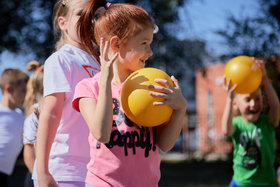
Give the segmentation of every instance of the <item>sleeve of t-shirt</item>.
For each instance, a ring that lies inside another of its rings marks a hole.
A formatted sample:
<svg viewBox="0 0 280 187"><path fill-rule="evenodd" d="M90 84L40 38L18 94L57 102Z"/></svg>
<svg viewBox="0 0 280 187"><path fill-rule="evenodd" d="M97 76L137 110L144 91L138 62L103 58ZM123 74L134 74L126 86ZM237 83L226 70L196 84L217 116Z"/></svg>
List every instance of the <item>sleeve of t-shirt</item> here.
<svg viewBox="0 0 280 187"><path fill-rule="evenodd" d="M44 76L43 80L44 88L44 96L46 96L54 93L65 92L71 92L71 66L69 61L66 57L61 54L57 52L50 56L46 61L44 65Z"/></svg>
<svg viewBox="0 0 280 187"><path fill-rule="evenodd" d="M238 124L240 120L238 117L234 117L232 120L232 124L234 127L234 131L232 135L233 138L237 136L239 136L240 132L239 127L238 129Z"/></svg>
<svg viewBox="0 0 280 187"><path fill-rule="evenodd" d="M238 118L234 117L232 119L232 124L235 128L238 122Z"/></svg>
<svg viewBox="0 0 280 187"><path fill-rule="evenodd" d="M275 126L274 128L273 124L270 123L269 118L267 114L263 114L260 116L260 120L263 121L260 123L265 124L266 124L266 128L270 129L271 130L275 130Z"/></svg>
<svg viewBox="0 0 280 187"><path fill-rule="evenodd" d="M72 106L75 110L80 111L79 108L79 100L82 98L92 98L96 100L97 100L97 96L98 88L97 82L95 81L91 78L86 78L88 79L84 79L77 84L75 88L74 96L72 102Z"/></svg>
<svg viewBox="0 0 280 187"><path fill-rule="evenodd" d="M27 118L26 118L24 122L23 135L23 144L35 144L35 142L37 134L37 129L38 121L37 117L33 111Z"/></svg>

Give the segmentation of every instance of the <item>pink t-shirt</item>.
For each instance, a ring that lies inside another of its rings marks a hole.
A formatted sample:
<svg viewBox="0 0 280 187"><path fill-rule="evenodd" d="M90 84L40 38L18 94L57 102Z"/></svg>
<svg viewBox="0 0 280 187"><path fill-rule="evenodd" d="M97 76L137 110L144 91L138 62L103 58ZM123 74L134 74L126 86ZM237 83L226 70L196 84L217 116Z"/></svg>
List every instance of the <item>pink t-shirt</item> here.
<svg viewBox="0 0 280 187"><path fill-rule="evenodd" d="M95 187L103 187L112 186L116 187L123 186L143 187L146 186L153 187L157 186L160 178L160 157L156 143L155 132L153 128L147 128L146 130L140 129L124 115L120 102L120 91L121 87L112 84L113 112L113 126L109 143L104 144L99 142L90 134L89 139L91 160L87 166L88 170L86 179L86 183L93 185ZM97 100L99 91L100 72L92 78L84 79L77 84L72 105L77 111L79 107L79 98L86 97Z"/></svg>

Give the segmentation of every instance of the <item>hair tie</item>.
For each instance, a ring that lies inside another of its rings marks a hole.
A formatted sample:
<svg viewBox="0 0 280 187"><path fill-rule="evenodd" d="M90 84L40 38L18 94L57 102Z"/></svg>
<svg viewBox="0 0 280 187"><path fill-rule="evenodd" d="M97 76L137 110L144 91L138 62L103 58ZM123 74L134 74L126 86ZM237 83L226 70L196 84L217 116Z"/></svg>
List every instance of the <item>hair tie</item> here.
<svg viewBox="0 0 280 187"><path fill-rule="evenodd" d="M107 10L110 6L111 4L112 3L108 2L105 4L105 9Z"/></svg>
<svg viewBox="0 0 280 187"><path fill-rule="evenodd" d="M97 20L101 14L102 14L110 7L111 3L108 2L104 5L106 6L102 6L98 8L97 9L94 13L93 16L93 20Z"/></svg>

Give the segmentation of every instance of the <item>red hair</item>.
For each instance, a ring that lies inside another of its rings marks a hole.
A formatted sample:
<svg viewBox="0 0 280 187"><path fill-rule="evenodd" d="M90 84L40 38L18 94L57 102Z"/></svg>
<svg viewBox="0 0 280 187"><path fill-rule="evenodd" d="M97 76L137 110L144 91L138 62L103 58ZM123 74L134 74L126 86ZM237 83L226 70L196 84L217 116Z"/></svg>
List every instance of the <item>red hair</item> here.
<svg viewBox="0 0 280 187"><path fill-rule="evenodd" d="M148 13L142 8L138 6L129 4L111 4L105 11L105 6L107 2L103 0L91 0L88 4L84 9L82 14L78 22L78 27L80 35L81 43L83 49L92 54L98 59L99 59L96 47L96 45L99 46L99 41L102 36L105 40L109 40L113 36L117 36L124 43L130 38L138 34L142 31L147 28L155 28L155 25Z"/></svg>

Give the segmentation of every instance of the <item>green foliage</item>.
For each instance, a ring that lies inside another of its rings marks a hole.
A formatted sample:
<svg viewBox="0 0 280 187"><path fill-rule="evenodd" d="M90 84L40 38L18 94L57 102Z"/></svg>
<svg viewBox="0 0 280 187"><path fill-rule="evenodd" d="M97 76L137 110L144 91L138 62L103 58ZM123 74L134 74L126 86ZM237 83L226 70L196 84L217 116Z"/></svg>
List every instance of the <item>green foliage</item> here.
<svg viewBox="0 0 280 187"><path fill-rule="evenodd" d="M54 41L51 22L52 8L55 2L54 0L1 0L0 5L5 8L0 8L0 24L3 25L0 32L0 53L6 50L16 53L34 54L37 59L43 62L54 50ZM154 57L151 64L157 66L163 64L167 66L179 67L178 64L184 63L188 62L188 66L196 67L203 63L199 60L203 57L196 56L206 53L204 44L196 45L195 51L191 46L187 50L183 49L185 44L190 45L191 41L179 41L171 36L167 25L169 25L178 22L178 8L191 0L156 0L152 1L146 0L128 0L120 1L112 0L111 3L122 2L136 4L146 9L151 14L159 28L159 33L156 38L154 52ZM166 53L160 53L158 47L166 49ZM174 29L176 30L176 24L173 25ZM192 60L188 60L191 55Z"/></svg>
<svg viewBox="0 0 280 187"><path fill-rule="evenodd" d="M278 0L259 0L260 8L258 15L255 17L245 17L237 18L232 15L228 16L228 23L226 28L217 31L216 33L224 39L224 44L230 49L227 51L231 51L225 56L231 56L243 55L268 57L272 54L279 53L279 42L280 38L279 33L279 27L280 19L279 15L280 1Z"/></svg>
<svg viewBox="0 0 280 187"><path fill-rule="evenodd" d="M19 52L28 54L29 53L33 53L37 55L39 60L40 59L47 56L50 53L53 39L52 33L52 29L50 24L51 20L51 13L53 2L46 0L12 0L14 1L6 0L1 0L0 5L2 7L0 10L0 23L1 27L0 36L0 52L3 52L4 50L8 50L15 53Z"/></svg>
<svg viewBox="0 0 280 187"><path fill-rule="evenodd" d="M0 31L0 54L4 50L8 50L15 53L33 53L40 59L45 58L52 52L54 44L54 40L52 32L51 18L52 14L52 8L55 2L54 0L1 0L0 5L2 7L0 10L0 23L2 27ZM177 9L189 0L157 0L153 1L143 0L127 0L125 1L111 1L112 3L121 2L136 4L145 8L154 18L160 29L160 34L159 41L161 42L162 38L169 37L169 33L165 30L165 24L175 22L178 18Z"/></svg>

